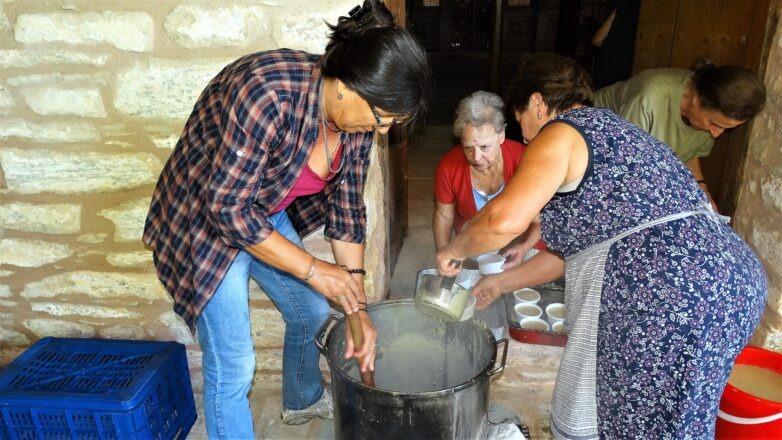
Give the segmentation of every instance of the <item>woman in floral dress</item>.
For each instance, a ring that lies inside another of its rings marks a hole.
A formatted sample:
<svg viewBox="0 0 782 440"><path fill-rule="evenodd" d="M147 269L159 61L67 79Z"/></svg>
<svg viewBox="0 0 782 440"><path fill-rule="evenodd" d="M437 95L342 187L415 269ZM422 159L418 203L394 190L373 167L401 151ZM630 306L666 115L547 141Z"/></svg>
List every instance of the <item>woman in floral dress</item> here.
<svg viewBox="0 0 782 440"><path fill-rule="evenodd" d="M753 252L711 207L706 196L670 148L608 110L589 107L592 94L587 73L572 59L542 53L524 60L510 88L509 101L530 144L518 171L505 190L479 212L466 229L438 253L438 267L445 275L457 272L448 262L502 246L527 228L539 215L545 243L557 255L566 277L567 330L569 338L561 363L552 403L552 431L556 438L580 439L603 438L643 438L666 439L713 438L719 400L736 356L747 342L763 311L767 287L763 268Z"/></svg>

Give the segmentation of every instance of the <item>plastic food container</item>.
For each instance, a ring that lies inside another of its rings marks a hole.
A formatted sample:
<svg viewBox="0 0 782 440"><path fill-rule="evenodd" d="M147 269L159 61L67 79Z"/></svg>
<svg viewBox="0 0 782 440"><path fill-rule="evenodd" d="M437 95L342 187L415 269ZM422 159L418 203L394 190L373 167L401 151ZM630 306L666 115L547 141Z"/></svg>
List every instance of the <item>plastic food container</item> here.
<svg viewBox="0 0 782 440"><path fill-rule="evenodd" d="M563 332L557 332L552 329L547 330L538 330L526 328L522 328L520 324L520 319L515 309L518 304L514 294L508 295L503 295L507 312L509 333L512 338L518 341L526 343L535 344L557 346L565 346L567 342L567 335ZM540 300L536 303L540 308L545 309L550 303L564 303L564 281L549 283L530 287L540 293Z"/></svg>
<svg viewBox="0 0 782 440"><path fill-rule="evenodd" d="M540 300L541 296L539 292L533 289L529 288L523 288L513 292L514 299L516 303L528 303L537 304Z"/></svg>

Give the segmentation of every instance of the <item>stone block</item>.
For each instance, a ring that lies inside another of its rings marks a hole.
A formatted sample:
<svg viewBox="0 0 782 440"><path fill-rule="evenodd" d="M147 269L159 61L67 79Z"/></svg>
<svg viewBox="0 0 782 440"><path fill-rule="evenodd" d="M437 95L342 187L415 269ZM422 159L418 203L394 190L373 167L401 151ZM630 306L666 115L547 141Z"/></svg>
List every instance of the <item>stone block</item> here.
<svg viewBox="0 0 782 440"><path fill-rule="evenodd" d="M65 64L88 65L99 67L103 66L107 63L109 56L105 54L92 54L81 52L68 51L60 49L8 49L6 50L0 50L0 68L27 68L41 65L60 64Z"/></svg>
<svg viewBox="0 0 782 440"><path fill-rule="evenodd" d="M7 87L0 84L0 115L6 115L10 114L15 104L13 97Z"/></svg>
<svg viewBox="0 0 782 440"><path fill-rule="evenodd" d="M50 319L28 319L23 322L24 326L39 338L50 336L65 338L82 338L93 337L95 333L95 329L90 325L60 320Z"/></svg>
<svg viewBox="0 0 782 440"><path fill-rule="evenodd" d="M73 204L43 204L21 203L0 204L0 228L10 229L25 232L30 232L50 234L71 234L79 232L81 228L81 205Z"/></svg>
<svg viewBox="0 0 782 440"><path fill-rule="evenodd" d="M0 284L0 298L8 298L12 296L10 286L2 284Z"/></svg>
<svg viewBox="0 0 782 440"><path fill-rule="evenodd" d="M100 337L108 339L142 340L146 339L146 333L142 327L135 325L116 325L98 330Z"/></svg>
<svg viewBox="0 0 782 440"><path fill-rule="evenodd" d="M55 122L49 123L36 123L16 118L5 118L0 121L0 139L17 138L44 143L69 143L94 142L101 139L100 133L92 124L84 122L79 122L59 123Z"/></svg>
<svg viewBox="0 0 782 440"><path fill-rule="evenodd" d="M782 270L778 265L773 263L782 261L782 249L779 245L782 239L782 232L769 229L759 224L755 224L752 229L752 233L750 241L755 251L759 254L762 261L767 272L773 273L778 277L782 276Z"/></svg>
<svg viewBox="0 0 782 440"><path fill-rule="evenodd" d="M179 139L179 135L172 135L165 136L149 136L154 145L158 148L172 150L175 148L176 144Z"/></svg>
<svg viewBox="0 0 782 440"><path fill-rule="evenodd" d="M183 121L188 117L198 96L214 76L233 59L213 60L198 60L176 61L157 59L151 59L148 64L140 65L118 75L114 106L119 111L127 115L155 119L179 119Z"/></svg>
<svg viewBox="0 0 782 440"><path fill-rule="evenodd" d="M149 208L150 200L146 198L134 200L120 205L115 208L102 210L98 214L114 223L115 230L113 238L117 241L133 241L137 242L141 240L145 221Z"/></svg>
<svg viewBox="0 0 782 440"><path fill-rule="evenodd" d="M74 115L83 117L104 118L106 114L100 90L96 88L64 88L51 86L43 87L23 87L18 90L27 104L34 112L40 115Z"/></svg>
<svg viewBox="0 0 782 440"><path fill-rule="evenodd" d="M0 327L0 347L21 346L25 347L29 345L30 342L26 335L20 332L13 330ZM0 350L1 352L5 350Z"/></svg>
<svg viewBox="0 0 782 440"><path fill-rule="evenodd" d="M67 245L37 240L13 239L0 239L0 265L6 264L26 268L39 267L68 258L73 254L73 250Z"/></svg>
<svg viewBox="0 0 782 440"><path fill-rule="evenodd" d="M761 185L763 206L767 209L773 207L778 212L782 211L782 180L779 176L769 175L763 182Z"/></svg>
<svg viewBox="0 0 782 440"><path fill-rule="evenodd" d="M59 194L80 194L124 190L136 188L155 182L162 167L160 160L156 156L145 153L124 153L106 154L91 152L63 152L39 149L29 150L7 148L0 150L0 162L9 192L21 194L34 194L48 192Z"/></svg>
<svg viewBox="0 0 782 440"><path fill-rule="evenodd" d="M247 46L253 41L268 36L270 26L268 17L263 10L255 5L232 5L218 6L211 4L188 3L177 6L166 18L164 25L166 33L173 41L182 46L191 49L198 48Z"/></svg>
<svg viewBox="0 0 782 440"><path fill-rule="evenodd" d="M94 300L121 299L127 304L136 304L140 301L147 303L163 300L170 302L169 296L154 274L113 273L109 272L75 271L53 275L38 281L28 283L22 291L21 296L28 299L61 297L69 295L84 295Z"/></svg>
<svg viewBox="0 0 782 440"><path fill-rule="evenodd" d="M30 304L32 311L45 313L54 316L78 316L94 318L112 319L121 318L140 319L144 315L121 308L111 308L102 306L81 304L41 302L31 302Z"/></svg>
<svg viewBox="0 0 782 440"><path fill-rule="evenodd" d="M304 14L299 12L286 15L280 20L279 29L273 36L274 41L278 47L284 47L301 50L312 53L323 53L327 44L329 30L324 25L324 20L335 23L339 14L311 13Z"/></svg>
<svg viewBox="0 0 782 440"><path fill-rule="evenodd" d="M16 41L25 44L60 43L88 45L96 45L107 44L122 50L137 52L148 52L152 50L154 42L154 19L149 15L142 12L104 11L77 14L71 13L57 13L23 14L18 16L14 29Z"/></svg>
<svg viewBox="0 0 782 440"><path fill-rule="evenodd" d="M152 252L145 250L145 251L117 253L110 253L106 255L106 259L112 266L122 268L139 268L152 267L153 260L152 259Z"/></svg>
<svg viewBox="0 0 782 440"><path fill-rule="evenodd" d="M158 320L171 332L171 336L178 342L187 345L192 344L195 342L192 334L182 318L173 311L162 313Z"/></svg>

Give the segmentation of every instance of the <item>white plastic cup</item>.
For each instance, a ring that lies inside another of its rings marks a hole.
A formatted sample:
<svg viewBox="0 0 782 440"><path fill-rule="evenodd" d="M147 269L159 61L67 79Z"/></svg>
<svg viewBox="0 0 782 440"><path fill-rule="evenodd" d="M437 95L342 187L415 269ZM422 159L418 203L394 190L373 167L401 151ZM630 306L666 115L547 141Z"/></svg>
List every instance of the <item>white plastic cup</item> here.
<svg viewBox="0 0 782 440"><path fill-rule="evenodd" d="M558 321L551 325L551 329L553 332L560 333L564 333L565 331L564 321Z"/></svg>
<svg viewBox="0 0 782 440"><path fill-rule="evenodd" d="M477 283L480 278L479 270L473 269L462 269L457 276L454 282L466 289L470 289Z"/></svg>
<svg viewBox="0 0 782 440"><path fill-rule="evenodd" d="M549 325L553 326L557 322L564 322L566 315L566 309L564 303L552 303L547 305L545 310L546 314L546 320L548 321Z"/></svg>
<svg viewBox="0 0 782 440"><path fill-rule="evenodd" d="M459 321L465 321L473 317L476 303L476 299L474 296L470 296L470 297L467 301L464 311Z"/></svg>
<svg viewBox="0 0 782 440"><path fill-rule="evenodd" d="M517 304L522 303L537 304L541 298L540 293L536 290L529 288L523 288L513 292L515 303Z"/></svg>
<svg viewBox="0 0 782 440"><path fill-rule="evenodd" d="M545 321L539 318L523 318L519 324L521 328L529 330L546 331L550 330L549 324Z"/></svg>
<svg viewBox="0 0 782 440"><path fill-rule="evenodd" d="M500 273L503 271L502 266L506 260L503 256L496 253L488 253L477 257L477 261L479 266L479 273L482 275L487 275L491 274Z"/></svg>
<svg viewBox="0 0 782 440"><path fill-rule="evenodd" d="M517 315L518 320L520 321L527 318L541 318L543 311L538 305L529 303L519 303L514 306L514 309Z"/></svg>

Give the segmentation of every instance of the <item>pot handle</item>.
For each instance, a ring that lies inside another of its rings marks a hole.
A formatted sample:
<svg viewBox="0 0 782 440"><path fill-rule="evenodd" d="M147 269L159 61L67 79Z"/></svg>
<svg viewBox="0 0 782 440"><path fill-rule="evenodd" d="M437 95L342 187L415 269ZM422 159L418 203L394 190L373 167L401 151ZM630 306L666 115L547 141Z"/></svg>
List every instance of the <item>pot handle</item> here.
<svg viewBox="0 0 782 440"><path fill-rule="evenodd" d="M315 344L322 355L327 356L327 348L323 341L328 338L328 336L335 325L336 321L337 321L341 318L336 315L330 314L327 319L320 328L317 333L315 339Z"/></svg>
<svg viewBox="0 0 782 440"><path fill-rule="evenodd" d="M496 355L499 351L499 347L495 353L495 358L492 363L494 365L493 369L489 372L489 376L493 376L503 371L505 367L507 354L508 345L509 345L507 338L504 338L495 342L495 347L497 347L501 344L503 344L501 363L498 367L496 364Z"/></svg>

